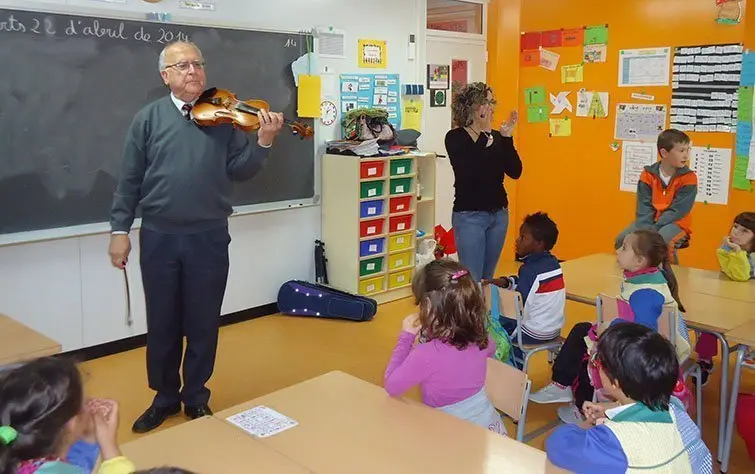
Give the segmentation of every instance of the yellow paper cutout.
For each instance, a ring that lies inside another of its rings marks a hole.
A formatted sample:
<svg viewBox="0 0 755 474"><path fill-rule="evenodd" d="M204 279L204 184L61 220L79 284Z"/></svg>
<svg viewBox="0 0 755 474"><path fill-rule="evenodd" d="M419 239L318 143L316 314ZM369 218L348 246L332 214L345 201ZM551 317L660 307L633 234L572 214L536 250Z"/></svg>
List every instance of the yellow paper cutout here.
<svg viewBox="0 0 755 474"><path fill-rule="evenodd" d="M402 129L412 129L417 131L421 131L421 122L423 110L423 100L412 98L410 99L405 99L403 102Z"/></svg>
<svg viewBox="0 0 755 474"><path fill-rule="evenodd" d="M572 120L567 119L569 118L557 119L552 118L549 120L550 130L550 135L553 137L562 137L571 136L571 124Z"/></svg>
<svg viewBox="0 0 755 474"><path fill-rule="evenodd" d="M299 117L312 118L319 118L321 113L320 109L321 97L321 77L313 75L299 75L298 98L298 107L297 114Z"/></svg>
<svg viewBox="0 0 755 474"><path fill-rule="evenodd" d="M358 39L358 63L360 68L385 68L387 64L387 50L386 41L382 40Z"/></svg>
<svg viewBox="0 0 755 474"><path fill-rule="evenodd" d="M562 66L561 73L562 83L578 83L583 82L584 76L584 68L582 64L578 64L574 65L570 65Z"/></svg>

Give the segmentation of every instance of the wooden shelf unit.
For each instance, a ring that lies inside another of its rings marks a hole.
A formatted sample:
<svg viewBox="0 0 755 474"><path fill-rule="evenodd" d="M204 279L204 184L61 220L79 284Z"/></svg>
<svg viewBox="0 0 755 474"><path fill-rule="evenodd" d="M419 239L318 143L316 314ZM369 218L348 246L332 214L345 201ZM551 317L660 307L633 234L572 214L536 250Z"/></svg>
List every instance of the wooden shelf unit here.
<svg viewBox="0 0 755 474"><path fill-rule="evenodd" d="M371 297L382 303L411 296L411 282L416 264L417 230L424 231L427 236L433 236L435 224L435 153L381 157L364 157L324 154L322 162L322 233L328 260L328 274L330 285L338 289ZM420 200L417 194L417 180L421 183Z"/></svg>

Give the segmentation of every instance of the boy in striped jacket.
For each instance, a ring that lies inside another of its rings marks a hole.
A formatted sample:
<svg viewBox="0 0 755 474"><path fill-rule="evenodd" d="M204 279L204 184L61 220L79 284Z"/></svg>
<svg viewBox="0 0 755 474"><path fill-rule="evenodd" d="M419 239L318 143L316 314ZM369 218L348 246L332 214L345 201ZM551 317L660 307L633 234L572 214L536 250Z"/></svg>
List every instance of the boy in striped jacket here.
<svg viewBox="0 0 755 474"><path fill-rule="evenodd" d="M516 320L501 315L500 319L501 325L513 340L520 330L523 344L536 344L550 341L559 337L565 321L565 307L566 295L562 270L559 262L551 252L557 241L559 229L546 213L536 213L525 217L515 245L517 259L523 261L517 276L501 277L489 281L483 279L483 284L493 284L499 287L517 291L521 294L524 303L522 325L518 326ZM515 347L515 353L520 350Z"/></svg>

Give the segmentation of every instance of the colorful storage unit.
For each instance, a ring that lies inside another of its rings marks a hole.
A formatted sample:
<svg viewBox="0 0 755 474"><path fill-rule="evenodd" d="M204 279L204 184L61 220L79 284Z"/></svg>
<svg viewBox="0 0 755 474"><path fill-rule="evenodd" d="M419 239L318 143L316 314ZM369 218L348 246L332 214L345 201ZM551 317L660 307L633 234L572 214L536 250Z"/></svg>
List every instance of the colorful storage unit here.
<svg viewBox="0 0 755 474"><path fill-rule="evenodd" d="M325 154L322 161L322 219L330 285L341 290L373 297L381 303L409 296L416 263L417 231L420 227L431 236L434 226L434 206L427 203L433 201L434 185L435 155L403 155L388 157L360 157ZM418 174L419 170L432 186L423 185L425 195L418 196Z"/></svg>

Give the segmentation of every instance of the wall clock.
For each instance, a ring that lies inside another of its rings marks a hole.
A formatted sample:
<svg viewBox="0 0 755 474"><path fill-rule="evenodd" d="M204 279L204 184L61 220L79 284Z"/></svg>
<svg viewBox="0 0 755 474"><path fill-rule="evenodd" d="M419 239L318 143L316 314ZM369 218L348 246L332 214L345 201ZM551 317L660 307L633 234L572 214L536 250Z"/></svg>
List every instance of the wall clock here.
<svg viewBox="0 0 755 474"><path fill-rule="evenodd" d="M321 115L320 119L323 125L327 126L331 125L336 121L337 115L337 107L332 101L326 100L322 102L320 107L321 111Z"/></svg>

